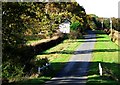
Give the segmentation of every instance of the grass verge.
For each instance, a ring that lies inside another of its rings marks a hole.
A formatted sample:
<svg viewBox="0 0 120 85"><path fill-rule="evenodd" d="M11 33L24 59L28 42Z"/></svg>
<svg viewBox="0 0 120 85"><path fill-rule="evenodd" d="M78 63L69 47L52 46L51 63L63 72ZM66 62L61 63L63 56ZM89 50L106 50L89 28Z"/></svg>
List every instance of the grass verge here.
<svg viewBox="0 0 120 85"><path fill-rule="evenodd" d="M82 39L78 39L74 40L67 39L65 40L61 43L54 47L49 49L44 52L39 54L39 55L36 56L36 60L37 58L38 60L42 58L48 58L48 59L51 64L53 68L53 70L52 74L50 74L46 76L42 76L35 78L37 77L34 77L30 79L24 80L26 81L21 81L19 85L24 85L22 84L27 85L28 83L30 84L39 85L37 84L42 84L46 81L49 80L58 73L69 60L71 56L72 56L74 52L77 48L83 41Z"/></svg>
<svg viewBox="0 0 120 85"><path fill-rule="evenodd" d="M95 84L102 85L106 84L111 85L116 85L120 84L119 81L120 83L120 74L119 70L120 68L119 55L118 57L119 51L120 51L118 46L110 40L110 37L103 32L101 31L97 31L97 41L94 48L92 58L90 65L89 71L88 74L88 78L87 85L97 85ZM103 74L101 77L99 74L99 63L101 63L102 68L102 72Z"/></svg>

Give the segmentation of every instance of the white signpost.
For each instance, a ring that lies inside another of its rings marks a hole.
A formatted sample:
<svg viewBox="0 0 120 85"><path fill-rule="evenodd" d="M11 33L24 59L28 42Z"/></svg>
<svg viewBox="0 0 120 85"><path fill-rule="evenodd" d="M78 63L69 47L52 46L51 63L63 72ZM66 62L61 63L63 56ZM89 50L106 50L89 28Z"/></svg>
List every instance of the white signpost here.
<svg viewBox="0 0 120 85"><path fill-rule="evenodd" d="M110 17L110 23L111 33L112 35L112 19Z"/></svg>
<svg viewBox="0 0 120 85"><path fill-rule="evenodd" d="M60 32L65 33L70 33L70 22L68 21L65 22L60 24L59 26Z"/></svg>
<svg viewBox="0 0 120 85"><path fill-rule="evenodd" d="M102 75L102 67L100 62L99 64L99 71L101 77Z"/></svg>
<svg viewBox="0 0 120 85"><path fill-rule="evenodd" d="M103 28L103 19L101 23L102 23L102 30Z"/></svg>

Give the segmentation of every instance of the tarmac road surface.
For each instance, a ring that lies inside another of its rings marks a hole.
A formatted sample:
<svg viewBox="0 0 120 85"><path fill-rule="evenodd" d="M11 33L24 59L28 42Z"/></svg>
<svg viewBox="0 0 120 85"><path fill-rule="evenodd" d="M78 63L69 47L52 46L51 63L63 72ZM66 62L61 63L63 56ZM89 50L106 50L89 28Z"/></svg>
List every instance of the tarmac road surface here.
<svg viewBox="0 0 120 85"><path fill-rule="evenodd" d="M61 71L54 77L49 81L46 82L45 85L85 85L87 80L87 74L89 63L91 59L92 55L92 51L94 47L94 45L96 41L96 36L94 32L89 30L88 31L88 35L84 35L85 37L85 42L80 45L74 53L74 54L69 61Z"/></svg>

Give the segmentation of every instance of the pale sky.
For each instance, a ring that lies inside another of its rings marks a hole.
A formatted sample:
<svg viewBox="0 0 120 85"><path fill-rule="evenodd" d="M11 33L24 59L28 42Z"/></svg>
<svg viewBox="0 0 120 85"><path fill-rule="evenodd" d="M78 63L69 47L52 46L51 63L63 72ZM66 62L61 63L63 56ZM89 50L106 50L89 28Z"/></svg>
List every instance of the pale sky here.
<svg viewBox="0 0 120 85"><path fill-rule="evenodd" d="M112 17L116 17L117 19L118 15L118 3L120 0L76 0L80 5L84 7L87 14L95 14L100 17L108 17L108 18Z"/></svg>

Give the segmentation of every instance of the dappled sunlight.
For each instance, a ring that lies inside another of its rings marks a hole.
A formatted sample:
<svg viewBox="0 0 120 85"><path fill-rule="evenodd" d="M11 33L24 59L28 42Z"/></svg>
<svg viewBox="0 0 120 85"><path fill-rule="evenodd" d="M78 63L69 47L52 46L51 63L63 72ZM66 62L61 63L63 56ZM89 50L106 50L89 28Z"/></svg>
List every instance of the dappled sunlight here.
<svg viewBox="0 0 120 85"><path fill-rule="evenodd" d="M81 61L74 62L71 61L67 62L53 62L51 63L53 68L55 68L53 69L59 71L60 69L57 69L61 67L59 66L64 66L64 67L68 65L69 63L70 67L71 68L66 68L68 67L61 69L62 70L61 71L57 73L55 77L50 81L46 82L46 84L49 83L47 84L52 83L60 83L60 84L64 82L64 83L68 83L67 84L72 82L72 83L74 82L75 84L80 83L78 84L82 83L81 84L85 82L87 80L88 80L87 83L93 83L97 84L102 83L100 84L111 83L117 83L115 84L119 83L114 79L120 79L118 74L116 74L119 70L118 68L119 64L115 63L107 63L101 62L103 70L103 76L100 76L99 74L98 63L100 62L79 62ZM84 69L88 67L84 66L81 67L82 64L86 64L84 63L89 63L90 65L92 64L94 65L92 69L89 69L89 73L88 71L85 71L86 74L87 72L87 76L85 73L84 75L84 71L81 69ZM110 70L114 73L112 75L109 71L110 71ZM111 69L109 70L108 70L106 69ZM69 70L70 69L72 70Z"/></svg>
<svg viewBox="0 0 120 85"><path fill-rule="evenodd" d="M93 50L93 59L92 57L93 61L96 61L107 62L114 63L118 63L118 55L120 51L120 49L118 49L118 46L109 39L111 38L107 35L105 34L104 36L101 32L100 35L98 31L97 37L98 36L102 36L105 38L100 39L102 38L98 38L96 44L95 43L95 48ZM108 40L108 42L104 42L104 40ZM102 40L103 40L103 42L99 42Z"/></svg>
<svg viewBox="0 0 120 85"><path fill-rule="evenodd" d="M112 83L120 83L117 81L120 81L120 76L119 78L120 74L118 74L120 67L119 68L120 64L114 63L105 62L99 61L100 62L97 61L93 61L95 62L90 62L90 68L88 74L88 83L100 83L99 81L101 81L101 83L110 83L114 84ZM102 74L104 75L100 76L99 71L99 69L98 64L101 63L102 68L103 70L102 69L103 73Z"/></svg>
<svg viewBox="0 0 120 85"><path fill-rule="evenodd" d="M80 5L76 2L62 2L59 0L56 3L52 2L46 2L52 0L42 0L43 2L36 2L24 3L23 4L24 0L19 0L19 2L9 2L2 3L2 16L3 22L2 26L3 30L2 34L2 38L3 44L2 42L3 49L1 49L3 57L2 60L2 77L1 79L3 84L9 84L34 85L42 84L44 83L52 78L51 83L53 85L54 83L61 84L63 83L68 84L73 84L71 83L77 84L86 83L88 79L88 81L97 83L116 81L114 82L120 81L120 74L117 67L120 67L119 59L118 55L120 50L116 44L111 41L118 42L119 38L116 36L119 30L116 26L120 24L119 23L117 18L110 18L112 19L100 17L94 14L86 14L84 7ZM103 70L103 76L99 76L99 71L98 66ZM112 33L114 31L115 35L113 39ZM105 35L110 33L111 31L111 36ZM110 30L109 27L116 30ZM109 21L113 21L110 24ZM38 1L42 1L40 0L35 0Z"/></svg>
<svg viewBox="0 0 120 85"><path fill-rule="evenodd" d="M71 53L67 53L67 50L69 50L70 49L71 50L71 49L73 50L76 49L76 47L80 44L79 42L74 42L75 40L69 40L69 39L65 40L60 44L50 49L49 49L47 51L43 52L36 56L36 58L44 58L44 57L47 57L50 61L53 61L54 59L56 59L56 58L61 58L62 57L66 58L66 57L70 56ZM76 39L76 41L79 41L79 39ZM63 52L66 52L66 53L63 53ZM72 53L73 54L74 52ZM72 41L73 41L73 42ZM81 42L82 43L82 42ZM69 59L69 58L68 59ZM64 61L64 60L63 61Z"/></svg>
<svg viewBox="0 0 120 85"><path fill-rule="evenodd" d="M104 36L101 32L100 35L98 31L97 37L98 36L102 36L105 38L98 38L96 44L95 43L95 48L93 49L93 53L92 57L93 56L91 61L90 63L90 67L88 75L88 85L90 84L94 85L95 84L99 84L101 85L105 83L108 84L112 85L113 84L118 85L120 80L120 79L119 75L120 76L119 72L120 66L118 55L119 55L120 49L118 49L118 46L109 39L111 38L107 35L105 34ZM100 76L99 71L99 63L100 63L102 68L103 76ZM104 42L105 39L105 41L107 40L108 42ZM102 41L102 42L99 41L103 40Z"/></svg>

